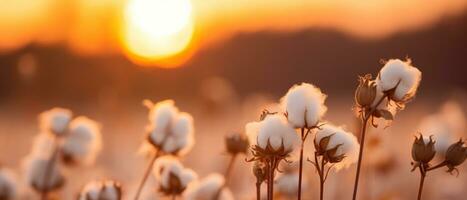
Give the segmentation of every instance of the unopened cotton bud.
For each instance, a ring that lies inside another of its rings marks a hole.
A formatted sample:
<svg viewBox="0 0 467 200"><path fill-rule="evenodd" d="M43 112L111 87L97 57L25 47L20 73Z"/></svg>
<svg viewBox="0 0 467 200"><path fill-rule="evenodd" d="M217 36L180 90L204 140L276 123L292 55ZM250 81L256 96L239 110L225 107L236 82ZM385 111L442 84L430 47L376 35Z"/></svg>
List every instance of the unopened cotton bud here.
<svg viewBox="0 0 467 200"><path fill-rule="evenodd" d="M80 192L79 196L79 200L120 200L122 197L122 191L121 186L118 182L112 181L93 181L87 184L86 184L82 191Z"/></svg>
<svg viewBox="0 0 467 200"><path fill-rule="evenodd" d="M39 115L40 129L45 132L49 132L54 134L57 135L61 135L65 134L72 116L72 112L70 110L62 108L55 108L45 111Z"/></svg>
<svg viewBox="0 0 467 200"><path fill-rule="evenodd" d="M435 141L431 138L433 137L425 137L421 135L418 138L416 137L413 144L412 149L412 157L414 161L422 163L429 163L434 157L436 152L434 147Z"/></svg>
<svg viewBox="0 0 467 200"><path fill-rule="evenodd" d="M359 77L359 85L356 90L355 93L355 100L358 106L363 107L367 107L372 105L377 95L377 88L376 84L372 79L371 75L369 74L368 74L363 77Z"/></svg>
<svg viewBox="0 0 467 200"><path fill-rule="evenodd" d="M249 146L249 143L247 138L246 135L239 133L234 133L236 134L232 134L225 137L225 143L228 154L229 153L233 155L240 153L246 154L248 150Z"/></svg>
<svg viewBox="0 0 467 200"><path fill-rule="evenodd" d="M320 89L311 84L306 83L302 83L302 84L291 87L285 96L281 100L281 104L282 108L287 115L287 119L294 128L310 128L317 125L320 120L327 110L327 108L324 104L326 97L326 95L322 93Z"/></svg>
<svg viewBox="0 0 467 200"><path fill-rule="evenodd" d="M0 165L0 200L11 200L15 199L16 196L17 186L16 180L14 175L10 170L3 168L2 169Z"/></svg>
<svg viewBox="0 0 467 200"><path fill-rule="evenodd" d="M464 140L463 142L461 138L459 141L451 145L450 146L447 150L446 152L445 161L446 162L449 169L449 171L451 171L455 169L455 167L461 164L466 160L467 156L467 148L465 145Z"/></svg>

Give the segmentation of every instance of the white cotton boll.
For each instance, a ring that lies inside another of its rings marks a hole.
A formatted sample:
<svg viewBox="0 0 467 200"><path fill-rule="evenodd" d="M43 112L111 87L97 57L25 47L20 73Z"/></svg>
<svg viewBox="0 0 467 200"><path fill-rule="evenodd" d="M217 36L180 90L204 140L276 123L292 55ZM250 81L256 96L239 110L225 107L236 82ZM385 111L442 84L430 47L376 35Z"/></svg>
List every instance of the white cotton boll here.
<svg viewBox="0 0 467 200"><path fill-rule="evenodd" d="M219 197L218 200L232 200L234 199L233 195L229 189L225 187L223 188L225 181L224 177L219 174L215 173L209 175L200 181L195 184L190 185L190 186L187 190L184 195L186 200L205 200L212 199L219 193Z"/></svg>
<svg viewBox="0 0 467 200"><path fill-rule="evenodd" d="M382 87L383 91L387 91L397 87L394 92L394 96L392 97L394 100L401 101L414 96L419 85L421 78L421 72L416 68L411 65L410 61L405 62L401 60L397 59L392 59L387 62L380 71L379 76L377 83Z"/></svg>
<svg viewBox="0 0 467 200"><path fill-rule="evenodd" d="M65 133L72 116L72 114L71 110L66 109L62 108L54 108L43 112L39 115L39 119L40 129L45 132L50 132L59 135L61 135Z"/></svg>
<svg viewBox="0 0 467 200"><path fill-rule="evenodd" d="M269 142L273 150L279 150L283 144L285 151L293 151L294 147L298 144L298 137L295 131L292 126L288 123L286 118L283 115L277 114L273 115L268 115L264 120L260 122L260 126L258 132L257 145L265 150Z"/></svg>
<svg viewBox="0 0 467 200"><path fill-rule="evenodd" d="M54 140L54 136L50 134L46 133L41 133L37 135L36 135L33 141L31 153L32 156L36 157L40 157L44 159L48 159L48 158L52 157L53 152L55 147Z"/></svg>
<svg viewBox="0 0 467 200"><path fill-rule="evenodd" d="M23 164L24 172L26 178L26 182L37 191L41 191L45 190L49 191L52 190L57 189L62 186L64 182L64 178L60 169L57 162L53 162L50 166L52 166L48 169L50 161L49 159L39 158L41 157L28 156ZM44 182L47 170L49 175L47 181Z"/></svg>
<svg viewBox="0 0 467 200"><path fill-rule="evenodd" d="M76 117L70 124L69 135L66 137L62 146L62 151L65 157L66 158L71 159L71 161L77 162L85 164L89 164L93 163L97 155L100 151L102 147L101 129L100 124L84 116Z"/></svg>
<svg viewBox="0 0 467 200"><path fill-rule="evenodd" d="M295 172L291 172L293 173L283 173L279 174L275 181L276 190L279 194L284 195L288 197L294 197L297 195L298 189L298 184L299 174ZM302 182L302 189L307 187L306 183L306 177L302 177L305 179Z"/></svg>
<svg viewBox="0 0 467 200"><path fill-rule="evenodd" d="M171 148L178 151L179 152L177 153L182 155L188 152L193 147L194 143L194 132L193 119L191 115L187 113L180 113L176 118L173 123L172 128L172 134L167 136L170 138L175 142L172 145L168 143L164 144L164 148ZM166 152L171 152L174 150L170 150Z"/></svg>
<svg viewBox="0 0 467 200"><path fill-rule="evenodd" d="M165 156L158 159L155 164L153 172L155 175L157 181L158 181L162 188L166 189L170 189L170 179L172 174L177 177L181 184L181 189L185 189L188 185L191 182L197 178L196 174L193 170L189 169L183 167L179 160L172 156Z"/></svg>
<svg viewBox="0 0 467 200"><path fill-rule="evenodd" d="M122 195L121 194L121 188L119 184L113 181L106 181L104 182L104 186L102 189L100 193L101 198L99 200L103 199L108 200L120 200Z"/></svg>
<svg viewBox="0 0 467 200"><path fill-rule="evenodd" d="M150 108L149 115L148 117L150 122L156 126L161 128L164 129L169 125L179 112L177 107L175 106L175 102L172 100L166 100L159 102L154 105Z"/></svg>
<svg viewBox="0 0 467 200"><path fill-rule="evenodd" d="M360 146L356 137L351 133L344 130L340 127L338 127L328 124L324 124L321 128L316 134L315 139L316 143L320 143L321 139L327 136L332 135L328 144L326 150L332 149L338 145L343 144L336 150L336 156L345 155L344 159L340 162L335 164L336 171L341 169L349 167L349 166L357 161L358 157L359 148Z"/></svg>
<svg viewBox="0 0 467 200"><path fill-rule="evenodd" d="M466 136L462 134L464 134L465 130L465 123L466 119L462 111L462 108L457 103L449 101L445 103L441 108L440 112L426 117L422 119L417 130L425 135L433 135L433 137L436 141L434 145L435 145L435 149L440 155L444 155L444 154L449 146L460 138Z"/></svg>
<svg viewBox="0 0 467 200"><path fill-rule="evenodd" d="M99 197L99 195L102 185L101 183L96 181L92 181L85 185L81 192L79 196L79 200L87 200L98 199Z"/></svg>
<svg viewBox="0 0 467 200"><path fill-rule="evenodd" d="M121 186L117 183L113 181L92 181L85 185L79 195L79 200L120 200L122 195L121 194Z"/></svg>
<svg viewBox="0 0 467 200"><path fill-rule="evenodd" d="M167 100L158 103L151 107L149 118L151 122L147 127L149 134L149 141L156 147L166 153L182 155L187 153L194 146L194 133L193 118L190 114L183 112L179 112L178 108L175 107L173 100Z"/></svg>
<svg viewBox="0 0 467 200"><path fill-rule="evenodd" d="M311 127L316 125L325 113L327 111L327 107L324 104L326 97L326 95L322 93L320 89L310 84L306 83L302 83L302 84L291 87L285 96L281 100L281 106L283 110L287 113L288 117L288 121L296 128Z"/></svg>
<svg viewBox="0 0 467 200"><path fill-rule="evenodd" d="M448 125L444 121L444 120L437 115L433 115L423 118L420 124L418 129L422 134L427 135L433 135L433 137L436 141L434 145L435 146L435 150L439 153L444 154L449 146L455 139Z"/></svg>
<svg viewBox="0 0 467 200"><path fill-rule="evenodd" d="M10 200L15 199L17 191L17 184L16 177L13 173L13 172L9 170L4 168L0 168L0 199L5 200Z"/></svg>

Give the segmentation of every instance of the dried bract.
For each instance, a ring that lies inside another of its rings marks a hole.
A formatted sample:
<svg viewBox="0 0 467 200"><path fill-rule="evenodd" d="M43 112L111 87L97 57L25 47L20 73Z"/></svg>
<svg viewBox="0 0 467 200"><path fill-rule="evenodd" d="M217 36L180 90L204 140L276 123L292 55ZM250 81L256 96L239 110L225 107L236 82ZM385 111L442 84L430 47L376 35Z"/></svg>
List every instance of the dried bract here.
<svg viewBox="0 0 467 200"><path fill-rule="evenodd" d="M434 157L436 153L435 148L434 146L435 142L432 138L433 137L425 137L420 134L419 138L416 137L412 146L412 157L414 161L421 163L429 163Z"/></svg>

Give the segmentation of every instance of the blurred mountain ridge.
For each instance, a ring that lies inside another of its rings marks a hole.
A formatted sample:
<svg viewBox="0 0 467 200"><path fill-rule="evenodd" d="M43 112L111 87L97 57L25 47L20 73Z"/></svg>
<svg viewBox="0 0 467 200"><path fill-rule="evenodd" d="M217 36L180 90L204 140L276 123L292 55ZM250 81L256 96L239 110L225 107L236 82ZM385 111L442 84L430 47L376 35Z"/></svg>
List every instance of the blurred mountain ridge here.
<svg viewBox="0 0 467 200"><path fill-rule="evenodd" d="M59 100L68 101L93 101L105 96L121 99L137 99L156 96L165 97L178 96L191 97L198 94L201 81L212 76L220 76L229 80L240 95L244 95L255 92L264 92L279 96L294 83L305 81L318 85L325 91L341 91L348 95L352 95L357 76L367 73L376 73L381 65L380 59L411 57L415 66L421 68L423 75L422 90L433 91L444 91L448 88L467 90L467 81L465 77L467 70L465 59L467 52L467 12L461 16L446 18L436 25L422 30L399 33L381 40L367 40L355 38L336 31L324 29L311 29L290 33L280 33L268 31L239 34L224 42L200 51L183 67L171 70L136 66L122 56L105 56L83 57L74 55L62 46L44 46L30 45L18 51L0 55L0 100L14 99L19 96L35 101ZM36 66L31 76L26 78L18 69L18 63L24 55L32 55Z"/></svg>

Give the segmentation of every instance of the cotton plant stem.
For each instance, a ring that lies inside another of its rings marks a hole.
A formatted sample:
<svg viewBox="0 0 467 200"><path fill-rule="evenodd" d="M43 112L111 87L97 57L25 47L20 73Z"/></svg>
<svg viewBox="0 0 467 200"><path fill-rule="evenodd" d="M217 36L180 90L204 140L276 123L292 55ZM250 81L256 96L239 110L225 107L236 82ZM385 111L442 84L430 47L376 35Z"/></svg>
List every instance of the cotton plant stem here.
<svg viewBox="0 0 467 200"><path fill-rule="evenodd" d="M277 162L275 158L273 158L271 162L270 179L271 179L270 188L270 196L271 200L273 200L274 196L274 175L276 163Z"/></svg>
<svg viewBox="0 0 467 200"><path fill-rule="evenodd" d="M152 170L155 162L159 155L159 150L157 149L148 166L139 184L134 200L138 200L141 194L141 192Z"/></svg>
<svg viewBox="0 0 467 200"><path fill-rule="evenodd" d="M257 182L256 185L256 198L257 200L261 200L261 182Z"/></svg>
<svg viewBox="0 0 467 200"><path fill-rule="evenodd" d="M426 171L430 171L438 168L443 167L447 165L446 161L444 161L439 164L432 167L427 168Z"/></svg>
<svg viewBox="0 0 467 200"><path fill-rule="evenodd" d="M50 179L52 175L53 168L55 167L55 163L58 157L60 149L59 146L59 141L58 139L54 134L53 139L53 151L51 156L47 163L45 170L44 175L42 182L44 187L42 191L41 192L41 200L46 200L49 192L48 184L49 186Z"/></svg>
<svg viewBox="0 0 467 200"><path fill-rule="evenodd" d="M363 154L365 137L367 124L368 124L368 118L362 120L362 125L360 141L360 147L358 160L357 167L356 175L354 184L353 197L353 198L351 199L356 200L357 191L358 189L359 179L361 167L362 158Z"/></svg>
<svg viewBox="0 0 467 200"><path fill-rule="evenodd" d="M271 167L270 161L268 159L266 162L268 175L267 176L267 181L268 181L266 186L267 190L266 194L267 198L265 199L270 200L271 200L271 175L270 171L272 170Z"/></svg>
<svg viewBox="0 0 467 200"><path fill-rule="evenodd" d="M220 196L223 189L223 188L227 187L228 183L229 183L230 179L233 169L234 164L237 156L237 154L231 154L231 158L228 165L226 170L224 174L225 180L223 185L222 185L214 196L213 200L218 200Z"/></svg>
<svg viewBox="0 0 467 200"><path fill-rule="evenodd" d="M422 192L424 184L425 176L426 176L426 172L424 168L425 168L424 164L422 164L419 166L421 177L419 186L418 195L417 199L420 200L421 200Z"/></svg>
<svg viewBox="0 0 467 200"><path fill-rule="evenodd" d="M315 153L314 158L314 164L318 173L320 181L320 194L319 199L322 200L323 200L324 192L324 159L321 159L321 164L319 164L318 159L318 155L319 154Z"/></svg>
<svg viewBox="0 0 467 200"><path fill-rule="evenodd" d="M224 175L225 176L225 180L224 187L227 186L231 178L231 176L235 162L236 158L237 158L237 154L231 154L231 157L228 165Z"/></svg>
<svg viewBox="0 0 467 200"><path fill-rule="evenodd" d="M297 193L298 200L301 200L301 196L302 180L303 162L303 155L305 139L305 128L301 128L301 140L302 138L300 150L299 167L299 173L298 190L298 195Z"/></svg>
<svg viewBox="0 0 467 200"><path fill-rule="evenodd" d="M357 193L358 189L359 179L363 154L364 147L365 141L365 137L368 124L368 121L379 106L387 96L385 93L378 101L374 107L371 107L369 111L367 112L362 113L362 120L360 139L360 144L359 155L358 159L357 168L354 186L353 195L353 200L356 200Z"/></svg>

